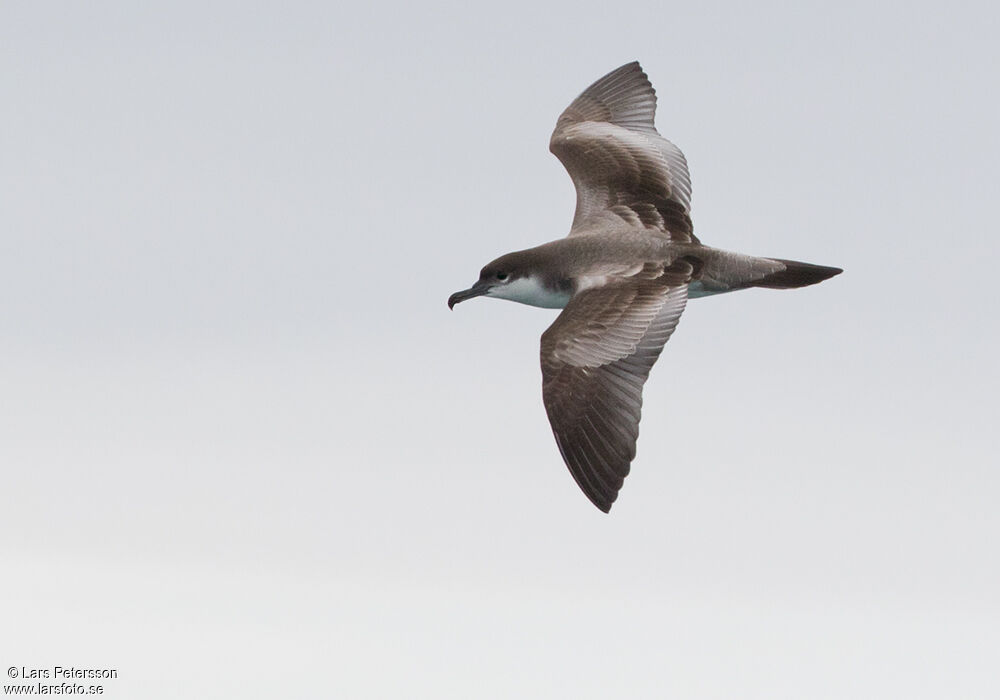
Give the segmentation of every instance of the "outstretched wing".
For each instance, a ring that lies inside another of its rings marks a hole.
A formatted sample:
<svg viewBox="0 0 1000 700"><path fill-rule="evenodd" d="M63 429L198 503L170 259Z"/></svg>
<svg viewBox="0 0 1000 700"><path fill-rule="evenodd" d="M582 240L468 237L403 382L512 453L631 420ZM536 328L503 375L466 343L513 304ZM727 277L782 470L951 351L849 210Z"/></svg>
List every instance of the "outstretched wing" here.
<svg viewBox="0 0 1000 700"><path fill-rule="evenodd" d="M608 513L627 475L635 452L641 409L643 384L684 310L693 266L683 259L664 269L647 265L639 275L608 286L589 289L577 294L541 338L541 357L544 403L559 449L574 479L590 500L603 511Z"/></svg>
<svg viewBox="0 0 1000 700"><path fill-rule="evenodd" d="M686 160L679 148L658 134L654 125L656 93L637 61L614 70L590 86L560 116L550 142L550 149L563 163L574 183L577 193L577 205L570 236L611 221L620 225L621 221L680 242L696 241L690 216L691 185Z"/></svg>

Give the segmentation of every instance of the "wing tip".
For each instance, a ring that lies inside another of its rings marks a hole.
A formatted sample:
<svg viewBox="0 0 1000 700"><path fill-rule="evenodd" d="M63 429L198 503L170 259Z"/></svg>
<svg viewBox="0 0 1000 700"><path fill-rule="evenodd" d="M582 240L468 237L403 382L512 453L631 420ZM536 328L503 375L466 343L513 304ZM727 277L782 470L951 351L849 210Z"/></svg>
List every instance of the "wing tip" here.
<svg viewBox="0 0 1000 700"><path fill-rule="evenodd" d="M591 502L601 511L606 514L609 514L613 504L613 501L603 502L598 502L597 500L591 499Z"/></svg>
<svg viewBox="0 0 1000 700"><path fill-rule="evenodd" d="M657 97L652 84L638 60L634 60L611 71L595 81L580 94L564 112L560 120L579 121L604 121L631 129L643 131L655 131L654 123Z"/></svg>
<svg viewBox="0 0 1000 700"><path fill-rule="evenodd" d="M575 453L571 454L558 431L553 427L553 434L561 456L575 482L583 493L592 504L604 513L609 513L612 506L624 482L622 477L616 489L609 489L594 471L588 475L579 462Z"/></svg>

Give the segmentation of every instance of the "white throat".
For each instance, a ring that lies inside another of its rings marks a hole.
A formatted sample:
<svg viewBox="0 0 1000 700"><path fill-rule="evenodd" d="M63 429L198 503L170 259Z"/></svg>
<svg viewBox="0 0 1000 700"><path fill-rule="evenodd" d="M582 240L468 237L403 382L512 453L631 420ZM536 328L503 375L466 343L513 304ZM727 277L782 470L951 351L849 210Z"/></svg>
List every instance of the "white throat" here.
<svg viewBox="0 0 1000 700"><path fill-rule="evenodd" d="M544 308L564 308L571 298L571 294L567 292L554 292L543 285L539 278L533 276L515 279L505 284L500 284L493 287L486 296L509 300L528 305Z"/></svg>

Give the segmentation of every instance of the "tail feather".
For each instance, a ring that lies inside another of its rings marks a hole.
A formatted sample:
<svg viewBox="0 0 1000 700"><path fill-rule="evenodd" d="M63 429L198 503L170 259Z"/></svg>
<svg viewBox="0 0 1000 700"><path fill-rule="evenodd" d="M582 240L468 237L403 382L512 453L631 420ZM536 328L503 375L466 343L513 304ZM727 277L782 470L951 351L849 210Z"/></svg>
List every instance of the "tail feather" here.
<svg viewBox="0 0 1000 700"><path fill-rule="evenodd" d="M841 273L843 270L839 268L816 265L802 262L780 259L772 259L786 266L782 270L772 273L761 279L754 282L753 286L776 289L783 289L803 287L818 283Z"/></svg>

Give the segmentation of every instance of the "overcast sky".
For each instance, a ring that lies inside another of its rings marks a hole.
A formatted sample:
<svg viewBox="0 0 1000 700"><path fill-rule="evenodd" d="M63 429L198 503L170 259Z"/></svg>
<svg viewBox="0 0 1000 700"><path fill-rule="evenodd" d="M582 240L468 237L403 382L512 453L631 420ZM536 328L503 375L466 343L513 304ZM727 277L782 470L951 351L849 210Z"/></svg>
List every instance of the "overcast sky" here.
<svg viewBox="0 0 1000 700"><path fill-rule="evenodd" d="M998 232L1000 11L994 3L598 3L582 1L474 6L452 3L0 3L0 533L1 666L118 668L104 695L113 698L238 697L996 698L1000 647L1000 475L997 468ZM610 516L598 512L579 491L559 457L542 406L537 342L555 312L481 299L448 311L445 301L495 256L566 235L575 203L571 181L546 146L558 113L596 77L638 58L659 92L658 128L689 157L696 233L710 246L844 267L845 274L807 290L754 290L691 302L647 385L638 457Z"/></svg>

